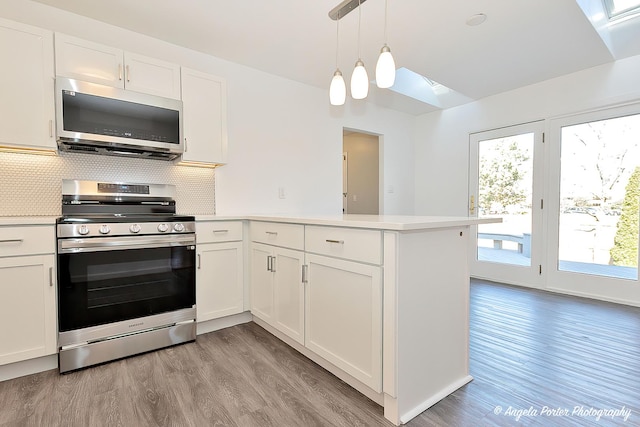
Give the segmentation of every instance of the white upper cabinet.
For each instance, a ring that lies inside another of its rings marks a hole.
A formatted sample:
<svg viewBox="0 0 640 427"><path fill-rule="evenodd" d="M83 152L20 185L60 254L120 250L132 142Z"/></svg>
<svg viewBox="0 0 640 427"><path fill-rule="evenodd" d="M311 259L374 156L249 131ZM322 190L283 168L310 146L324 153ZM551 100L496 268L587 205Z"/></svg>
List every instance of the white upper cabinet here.
<svg viewBox="0 0 640 427"><path fill-rule="evenodd" d="M0 93L2 94L0 102L0 146L16 147L52 151L56 149L54 134L54 73L53 50L53 34L49 31L22 24L0 19L0 56L4 58L0 73Z"/></svg>
<svg viewBox="0 0 640 427"><path fill-rule="evenodd" d="M56 74L62 76L130 90L145 93L176 99L180 99L180 66L176 64L123 51L123 50L62 34L56 33L55 39L56 57Z"/></svg>
<svg viewBox="0 0 640 427"><path fill-rule="evenodd" d="M124 52L124 66L125 88L130 90L176 99L180 99L181 92L180 87L180 66L176 64L170 63L153 58L127 52Z"/></svg>
<svg viewBox="0 0 640 427"><path fill-rule="evenodd" d="M184 126L184 153L182 157L183 162L207 164L223 164L227 162L227 91L225 79L198 71L182 67L182 91Z"/></svg>

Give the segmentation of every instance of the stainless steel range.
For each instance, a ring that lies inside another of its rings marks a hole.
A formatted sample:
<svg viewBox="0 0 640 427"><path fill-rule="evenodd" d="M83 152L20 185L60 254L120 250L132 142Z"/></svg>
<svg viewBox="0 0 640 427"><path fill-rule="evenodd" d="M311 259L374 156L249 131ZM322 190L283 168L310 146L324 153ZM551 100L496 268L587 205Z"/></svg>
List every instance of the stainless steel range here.
<svg viewBox="0 0 640 427"><path fill-rule="evenodd" d="M57 220L58 268L58 324L59 368L61 373L171 345L196 340L195 272L195 217L175 215L175 187L170 185L107 183L88 181L64 180L62 186L62 216Z"/></svg>

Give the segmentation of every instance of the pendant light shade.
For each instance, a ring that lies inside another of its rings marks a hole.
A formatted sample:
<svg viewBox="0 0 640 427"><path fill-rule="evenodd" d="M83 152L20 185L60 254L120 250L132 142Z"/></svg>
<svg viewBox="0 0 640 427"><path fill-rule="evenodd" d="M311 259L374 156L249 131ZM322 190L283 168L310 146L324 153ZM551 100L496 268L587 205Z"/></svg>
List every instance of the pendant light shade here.
<svg viewBox="0 0 640 427"><path fill-rule="evenodd" d="M393 86L395 81L395 75L396 71L395 62L390 50L386 43L381 50L381 52L376 65L376 83L379 88L388 88Z"/></svg>
<svg viewBox="0 0 640 427"><path fill-rule="evenodd" d="M395 81L395 71L396 73L395 62L390 49L387 44L387 0L385 0L385 11L384 36L385 42L381 50L381 52L376 65L376 83L379 88L388 88L393 86Z"/></svg>
<svg viewBox="0 0 640 427"><path fill-rule="evenodd" d="M359 0L358 3L359 14L358 25L358 56L359 58L356 62L351 78L351 95L353 99L362 99L366 98L368 94L369 78L363 62L360 56L360 44L361 22L361 0Z"/></svg>
<svg viewBox="0 0 640 427"><path fill-rule="evenodd" d="M331 105L344 105L346 98L346 87L344 79L340 70L336 69L331 82L330 87L329 96L330 94L330 101Z"/></svg>
<svg viewBox="0 0 640 427"><path fill-rule="evenodd" d="M351 94L352 98L357 99L363 99L367 97L368 93L369 84L369 80L367 72L361 59L356 62L352 75L351 80Z"/></svg>

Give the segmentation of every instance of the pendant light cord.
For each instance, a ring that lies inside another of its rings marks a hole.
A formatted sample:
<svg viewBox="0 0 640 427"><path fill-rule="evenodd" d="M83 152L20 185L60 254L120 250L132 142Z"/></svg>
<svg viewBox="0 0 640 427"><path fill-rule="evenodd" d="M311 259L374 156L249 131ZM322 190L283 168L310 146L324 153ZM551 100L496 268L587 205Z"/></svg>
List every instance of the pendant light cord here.
<svg viewBox="0 0 640 427"><path fill-rule="evenodd" d="M340 16L338 16L338 18L336 20L337 24L336 39L336 69L338 69L338 62L339 38L339 24Z"/></svg>
<svg viewBox="0 0 640 427"><path fill-rule="evenodd" d="M387 8L388 4L388 0L385 0L385 11L384 30L384 43L387 44L387 12L388 14Z"/></svg>
<svg viewBox="0 0 640 427"><path fill-rule="evenodd" d="M359 14L358 33L358 56L359 60L361 58L360 51L361 25L361 0L359 0L358 3Z"/></svg>

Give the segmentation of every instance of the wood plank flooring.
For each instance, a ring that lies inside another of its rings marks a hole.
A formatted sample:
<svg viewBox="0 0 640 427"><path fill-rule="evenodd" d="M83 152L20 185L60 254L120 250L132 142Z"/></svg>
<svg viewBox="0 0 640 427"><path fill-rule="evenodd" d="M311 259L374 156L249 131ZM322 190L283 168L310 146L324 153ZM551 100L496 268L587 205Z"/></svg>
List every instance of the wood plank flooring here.
<svg viewBox="0 0 640 427"><path fill-rule="evenodd" d="M50 371L0 383L0 426L391 426L383 417L381 408L253 323L249 323L199 336L196 342L161 350L64 375ZM471 290L471 370L474 380L411 421L407 426L579 426L640 425L640 309L473 280ZM623 415L613 417L588 411L630 409L626 423ZM542 412L545 407L556 410L556 416ZM583 408L581 413L572 414L575 407ZM498 405L503 409L500 414L493 413Z"/></svg>

